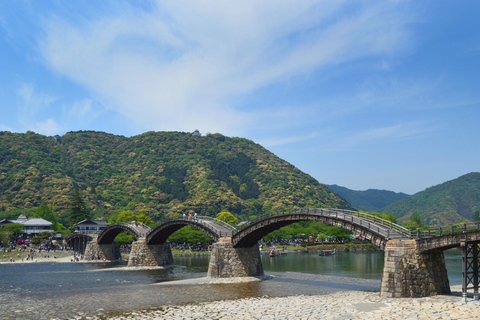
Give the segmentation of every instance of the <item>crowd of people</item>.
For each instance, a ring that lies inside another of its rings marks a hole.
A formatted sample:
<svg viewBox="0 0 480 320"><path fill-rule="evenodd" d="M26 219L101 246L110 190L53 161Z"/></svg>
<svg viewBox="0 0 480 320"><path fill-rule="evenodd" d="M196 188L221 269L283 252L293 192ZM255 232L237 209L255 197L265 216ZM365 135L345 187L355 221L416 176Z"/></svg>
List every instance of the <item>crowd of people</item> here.
<svg viewBox="0 0 480 320"><path fill-rule="evenodd" d="M211 244L202 244L198 242L197 244L190 244L185 242L183 243L171 243L171 249L174 250L179 250L185 253L192 252L206 252L211 251Z"/></svg>
<svg viewBox="0 0 480 320"><path fill-rule="evenodd" d="M359 236L352 238L346 237L348 238L342 237L328 237L324 239L314 237L310 236L311 237L302 238L276 239L274 238L266 241L262 240L260 241L260 245L267 246L292 246L297 247L305 243L343 243L363 241L368 241L368 240Z"/></svg>

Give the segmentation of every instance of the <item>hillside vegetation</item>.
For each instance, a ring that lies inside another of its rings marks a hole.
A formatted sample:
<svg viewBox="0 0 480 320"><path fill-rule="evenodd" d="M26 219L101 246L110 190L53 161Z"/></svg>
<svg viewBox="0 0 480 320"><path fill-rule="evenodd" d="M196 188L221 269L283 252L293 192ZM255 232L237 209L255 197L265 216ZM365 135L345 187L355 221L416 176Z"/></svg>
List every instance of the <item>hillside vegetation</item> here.
<svg viewBox="0 0 480 320"><path fill-rule="evenodd" d="M31 132L23 134L0 132L0 218L14 218L21 212L30 217L43 200L52 208L61 222L65 222L75 189L79 190L94 218L107 218L113 214L125 210L146 213L156 221L164 216L192 212L213 216L223 209L243 218L285 208L304 207L329 207L352 208L348 203L311 177L252 141L241 138L230 138L217 133L197 138L189 133L171 132L149 132L133 137L125 137L101 132L81 131L68 133L56 139Z"/></svg>
<svg viewBox="0 0 480 320"><path fill-rule="evenodd" d="M381 212L396 215L400 222L411 218L414 213L418 213L422 219L422 223L426 225L444 225L450 223L456 223L466 220L473 221L479 219L474 216L476 211L480 209L480 173L474 172L462 176L458 178L429 188L406 199L400 200L389 205L382 209Z"/></svg>
<svg viewBox="0 0 480 320"><path fill-rule="evenodd" d="M363 191L359 191L353 190L343 187L336 185L327 185L333 192L339 195L347 201L354 207L360 210L363 210L371 212L374 211L379 211L386 206L396 201L404 199L409 197L409 195L404 193L398 193L391 191L384 190L370 189Z"/></svg>

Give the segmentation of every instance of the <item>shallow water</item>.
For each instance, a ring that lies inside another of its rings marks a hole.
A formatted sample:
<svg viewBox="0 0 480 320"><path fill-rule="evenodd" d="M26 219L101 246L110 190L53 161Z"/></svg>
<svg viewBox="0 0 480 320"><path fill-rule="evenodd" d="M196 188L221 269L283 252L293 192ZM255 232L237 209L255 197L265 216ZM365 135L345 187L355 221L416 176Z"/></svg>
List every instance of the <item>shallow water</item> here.
<svg viewBox="0 0 480 320"><path fill-rule="evenodd" d="M167 284L159 287L154 283L206 276L208 266L209 256L175 257L176 267L169 269L124 271L118 269L118 265L110 264L61 263L9 264L0 265L0 319L63 319L78 316L84 317L95 315L161 307L167 305L173 305L250 297L326 294L341 290L379 290L383 266L383 252L339 253L333 256L322 257L316 254L291 253L273 258L262 254L262 260L266 273L274 276L272 280L234 284L184 285ZM459 251L449 251L445 256L451 284L461 283L461 255Z"/></svg>

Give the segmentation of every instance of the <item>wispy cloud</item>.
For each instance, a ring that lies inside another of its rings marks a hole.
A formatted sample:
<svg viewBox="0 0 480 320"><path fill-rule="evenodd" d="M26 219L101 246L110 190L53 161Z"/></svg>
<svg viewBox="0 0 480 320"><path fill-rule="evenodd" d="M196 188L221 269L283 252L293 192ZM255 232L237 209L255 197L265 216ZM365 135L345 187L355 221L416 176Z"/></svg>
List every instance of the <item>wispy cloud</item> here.
<svg viewBox="0 0 480 320"><path fill-rule="evenodd" d="M75 24L54 16L47 17L43 26L45 34L39 41L39 47L48 66L108 100L117 111L145 128L161 130L199 130L238 135L255 114L233 108L234 102L239 96L300 74L308 74L314 70L362 58L383 54L394 54L407 46L410 41L404 21L400 18L404 13L396 2L357 4L338 2L327 5L321 2L260 1L230 2L192 1L187 5L173 1L159 1L153 11L148 12L123 4L121 13L102 18L92 18Z"/></svg>
<svg viewBox="0 0 480 320"><path fill-rule="evenodd" d="M265 147L271 147L300 142L312 139L318 136L319 135L316 131L306 135L296 136L291 136L287 137L277 138L262 139L258 141L258 143Z"/></svg>
<svg viewBox="0 0 480 320"><path fill-rule="evenodd" d="M20 100L21 111L21 115L26 118L27 117L31 117L37 115L42 108L51 104L58 98L44 93L39 93L35 92L34 85L25 83L18 88L17 95Z"/></svg>
<svg viewBox="0 0 480 320"><path fill-rule="evenodd" d="M398 141L400 139L410 139L423 137L432 134L439 129L434 124L421 121L413 121L406 123L400 123L388 126L371 128L363 131L358 131L335 140L335 150L343 150L371 143L390 142Z"/></svg>
<svg viewBox="0 0 480 320"><path fill-rule="evenodd" d="M23 126L22 131L31 130L40 133L49 135L58 132L59 126L54 119L51 118L44 121L38 120L42 118L42 114L57 100L57 97L42 93L35 92L34 86L31 84L22 84L17 92L18 102L17 101L19 122Z"/></svg>
<svg viewBox="0 0 480 320"><path fill-rule="evenodd" d="M32 126L33 131L46 135L54 135L60 133L61 128L59 124L53 119L50 118L45 121L37 122L35 122L33 128Z"/></svg>
<svg viewBox="0 0 480 320"><path fill-rule="evenodd" d="M7 131L14 132L16 131L12 128L4 124L0 124L0 131Z"/></svg>
<svg viewBox="0 0 480 320"><path fill-rule="evenodd" d="M88 99L70 102L64 101L60 98L42 92L38 90L31 84L22 84L17 91L17 112L18 122L21 127L14 129L5 127L5 130L24 132L28 130L47 135L59 134L74 128L83 128L102 114L104 108L92 108L92 100Z"/></svg>

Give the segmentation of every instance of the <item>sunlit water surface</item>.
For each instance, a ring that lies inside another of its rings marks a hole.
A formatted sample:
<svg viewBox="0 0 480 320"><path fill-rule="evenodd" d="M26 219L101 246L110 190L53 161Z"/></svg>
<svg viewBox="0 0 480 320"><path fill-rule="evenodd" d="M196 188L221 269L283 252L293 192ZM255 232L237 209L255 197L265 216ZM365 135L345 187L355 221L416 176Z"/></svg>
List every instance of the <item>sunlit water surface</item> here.
<svg viewBox="0 0 480 320"><path fill-rule="evenodd" d="M379 290L383 267L383 252L348 253L339 252L332 256L320 256L314 253L292 253L271 258L264 253L261 257L266 274L275 276L271 280L238 284L182 285L170 284L159 286L155 283L206 276L210 256L180 257L175 258L176 267L166 270L118 270L119 265L74 263L50 263L24 264L16 263L0 265L0 319L41 319L83 317L101 314L162 307L166 305L202 302L246 297L326 294L341 290ZM449 275L450 284L461 284L461 251L453 249L446 252L445 258Z"/></svg>

